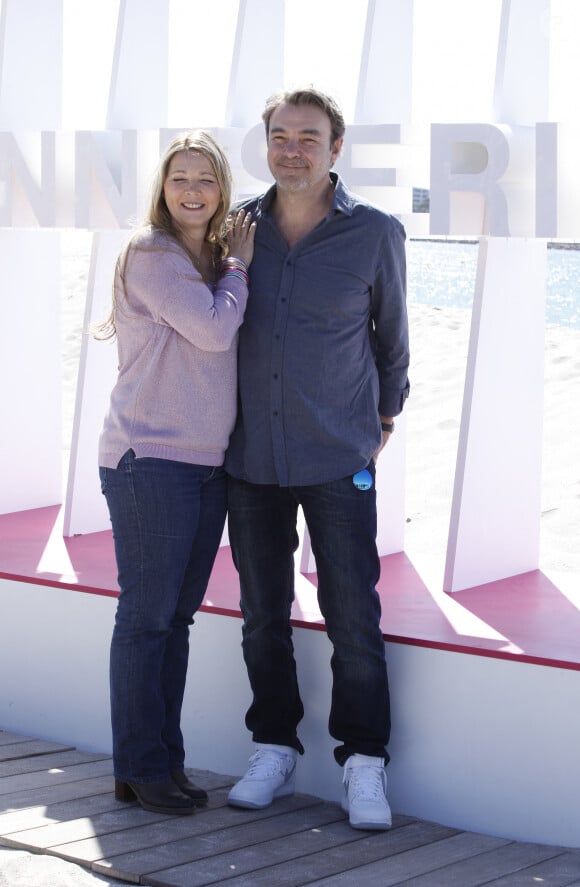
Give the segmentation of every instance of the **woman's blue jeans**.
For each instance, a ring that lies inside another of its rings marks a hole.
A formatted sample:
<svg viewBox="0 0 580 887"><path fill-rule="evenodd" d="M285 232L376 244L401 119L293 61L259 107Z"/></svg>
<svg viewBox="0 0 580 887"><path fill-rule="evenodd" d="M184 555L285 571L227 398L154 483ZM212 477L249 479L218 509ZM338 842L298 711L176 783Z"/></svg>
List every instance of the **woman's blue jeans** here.
<svg viewBox="0 0 580 887"><path fill-rule="evenodd" d="M226 507L226 477L223 469L154 458L136 458L130 449L114 469L100 467L101 487L109 509L112 524L120 590L111 645L110 662L111 710L115 777L124 781L142 783L168 780L170 771L184 767L184 750L180 722L189 654L189 628L204 596L225 523Z"/></svg>
<svg viewBox="0 0 580 887"><path fill-rule="evenodd" d="M355 488L351 476L326 484L284 488L272 485L255 485L230 477L228 481L229 534L233 557L240 576L243 629L243 652L254 697L246 716L246 724L256 742L287 745L303 751L296 729L304 713L297 680L289 612L294 598L294 553L298 544L296 525L298 504L302 507L310 535L318 573L318 601L333 648L331 661L333 684L329 723L330 734L341 743L335 750L335 758L341 766L352 753L387 757L386 748L390 731L390 707L384 641L379 625L381 610L376 585L381 571L376 546L376 499L374 486L365 492ZM373 464L368 468L375 477Z"/></svg>

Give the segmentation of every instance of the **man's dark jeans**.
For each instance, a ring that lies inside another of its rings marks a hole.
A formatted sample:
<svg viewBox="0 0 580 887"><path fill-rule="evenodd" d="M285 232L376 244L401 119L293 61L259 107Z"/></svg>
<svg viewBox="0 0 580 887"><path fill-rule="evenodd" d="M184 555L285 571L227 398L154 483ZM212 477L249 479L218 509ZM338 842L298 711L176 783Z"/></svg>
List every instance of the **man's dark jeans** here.
<svg viewBox="0 0 580 887"><path fill-rule="evenodd" d="M330 734L342 744L334 750L336 759L340 765L353 753L385 757L390 728L389 697L384 642L379 625L381 604L375 587L381 570L376 547L376 488L364 491L356 488L351 477L319 485L284 488L274 485L255 485L229 477L228 484L229 532L234 561L240 576L243 619L243 652L254 697L245 720L255 742L287 745L303 751L296 729L304 713L297 681L289 615L294 597L294 553L298 545L296 525L298 505L302 506L317 566L319 604L334 651L331 660L333 685L329 725ZM374 479L374 464L368 467Z"/></svg>

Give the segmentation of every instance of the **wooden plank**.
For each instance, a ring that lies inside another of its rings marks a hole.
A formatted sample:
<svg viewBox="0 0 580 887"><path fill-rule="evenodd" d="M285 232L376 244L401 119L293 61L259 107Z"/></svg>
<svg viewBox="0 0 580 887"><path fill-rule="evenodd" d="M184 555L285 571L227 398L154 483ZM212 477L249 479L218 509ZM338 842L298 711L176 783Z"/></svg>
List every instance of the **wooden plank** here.
<svg viewBox="0 0 580 887"><path fill-rule="evenodd" d="M276 839L286 842L288 836L309 830L317 830L330 823L343 820L345 816L337 805L321 803L280 815L272 815L272 810L268 817L236 825L230 815L224 817L225 827L194 837L190 835L178 841L141 849L137 852L122 855L93 864L93 870L122 878L128 873L143 875L168 867L173 867L227 852L244 849L254 844Z"/></svg>
<svg viewBox="0 0 580 887"><path fill-rule="evenodd" d="M415 822L388 832L369 833L352 829L345 820L323 828L292 836L284 840L267 841L233 852L221 854L202 860L152 873L147 876L147 883L156 887L191 887L226 882L251 885L283 885L308 883L353 866L352 858L370 861L386 858L403 850L455 834L456 830L441 826ZM296 868L303 872L298 880L293 876Z"/></svg>
<svg viewBox="0 0 580 887"><path fill-rule="evenodd" d="M206 791L210 792L220 788L231 787L237 781L238 777L229 775L217 774L211 771L207 770L192 768L185 768L186 775L189 775L193 782L204 788Z"/></svg>
<svg viewBox="0 0 580 887"><path fill-rule="evenodd" d="M89 778L108 775L110 779L111 791L113 787L113 780L112 763L109 757L95 761L76 765L62 769L55 768L2 778L0 782L0 803L2 796L16 792L56 786Z"/></svg>
<svg viewBox="0 0 580 887"><path fill-rule="evenodd" d="M55 752L73 750L73 746L66 745L42 740L25 740L0 746L0 761L6 761L21 758L25 758L37 755L43 755Z"/></svg>
<svg viewBox="0 0 580 887"><path fill-rule="evenodd" d="M33 742L34 738L19 734L16 734L9 731L0 730L0 747L8 744L12 744L24 742Z"/></svg>
<svg viewBox="0 0 580 887"><path fill-rule="evenodd" d="M536 844L511 842L490 852L482 853L451 865L447 865L418 877L413 877L412 882L413 887L439 887L443 884L447 887L476 887L493 881L508 874L517 872L541 861L552 859L560 853L559 848Z"/></svg>
<svg viewBox="0 0 580 887"><path fill-rule="evenodd" d="M85 752L74 749L69 751L25 758L20 758L8 761L0 762L0 780L5 777L53 768L64 768L76 764L108 759L110 755Z"/></svg>
<svg viewBox="0 0 580 887"><path fill-rule="evenodd" d="M85 864L98 863L106 871L110 870L109 860L117 856L131 852L150 851L151 847L160 846L186 836L190 839L195 839L228 825L236 826L242 820L245 812L256 822L273 815L270 809L251 811L236 810L226 805L227 790L211 794L208 806L192 816L171 816L147 812L136 806L132 808L140 818L138 827L128 828L91 838L51 846L50 852L67 859ZM295 795L276 802L276 810L280 813L320 804L317 799L301 795Z"/></svg>
<svg viewBox="0 0 580 887"><path fill-rule="evenodd" d="M419 883L423 875L435 872L437 887L450 887L442 874L443 867L455 861L470 860L486 852L494 853L512 843L506 838L462 832L440 840L436 838L431 842L425 841L422 846L412 847L393 857L378 859L370 864L361 865L359 860L351 860L330 877L317 881L317 887L352 887L377 887L391 887ZM281 884L301 884L306 882L298 879L290 880L282 880ZM242 887L243 881L232 881L232 887ZM294 874L299 876L307 874L305 870ZM256 885L262 883L257 879Z"/></svg>
<svg viewBox="0 0 580 887"><path fill-rule="evenodd" d="M67 800L86 797L93 795L113 792L113 784L110 776L102 776L91 779L71 782L59 785L32 789L5 795L0 795L0 812L5 812L43 805L55 804Z"/></svg>
<svg viewBox="0 0 580 887"><path fill-rule="evenodd" d="M543 884L547 887L579 887L580 880L570 880L580 878L580 851L566 851L548 860L502 877L493 881L494 887L538 887Z"/></svg>
<svg viewBox="0 0 580 887"><path fill-rule="evenodd" d="M351 830L340 807L303 794L279 800L274 807L255 812L229 808L226 796L234 777L198 770L188 770L195 782L210 791L210 805L189 818L144 812L137 803L123 804L114 800L112 760L106 755L82 752L67 746L0 731L0 845L39 852L84 865L97 874L158 887L194 887L222 883L230 887L291 887L315 883L319 887L461 887L490 884L496 887L530 887L541 882L552 887L580 887L580 850L512 842L507 839L465 832L396 815L391 832L375 833Z"/></svg>
<svg viewBox="0 0 580 887"><path fill-rule="evenodd" d="M106 835L110 832L124 831L141 825L155 819L157 828L161 829L165 814L146 813L138 806L128 806L114 801L115 807L99 813L62 822L45 824L3 835L2 841L6 846L19 847L33 851L43 851L60 844L66 845L89 838Z"/></svg>
<svg viewBox="0 0 580 887"><path fill-rule="evenodd" d="M384 849L382 853L372 852L378 849L372 845L375 835L354 847L350 853L338 848L329 853L297 861L291 866L278 866L231 880L227 887L263 887L274 882L279 887L294 887L316 880L317 885L348 887L383 887L400 884L416 871L431 871L432 867L437 868L441 859L470 856L479 850L506 844L505 839L466 833L449 834L452 830L448 829L446 834L442 832L443 827L431 823L417 822L417 833L407 845L395 846L392 841L392 833L383 834ZM447 886L446 881L440 880L437 887Z"/></svg>
<svg viewBox="0 0 580 887"><path fill-rule="evenodd" d="M113 792L85 797L76 798L48 805L33 806L0 814L0 835L9 835L14 832L30 829L59 822L63 822L89 816L94 816L112 809L117 809L119 802L115 801Z"/></svg>
<svg viewBox="0 0 580 887"><path fill-rule="evenodd" d="M191 835L192 829L184 817L169 817L165 814L155 814L144 811L137 803L127 804L116 801L112 796L99 796L74 804L53 805L47 809L51 813L48 820L45 814L38 822L38 811L46 808L31 808L18 814L5 814L0 817L0 834L5 835L5 843L11 846L19 846L38 851L62 844L70 844L92 838L121 832L120 838L121 846L126 847L125 842L135 838L124 833L128 830L140 828L146 835L139 839L139 845L148 846L169 841L184 834ZM226 790L221 790L221 806L226 804ZM19 820L23 823L19 829L13 826ZM92 809L86 803L93 800ZM8 820L11 828L5 827ZM55 816L57 808L59 815Z"/></svg>

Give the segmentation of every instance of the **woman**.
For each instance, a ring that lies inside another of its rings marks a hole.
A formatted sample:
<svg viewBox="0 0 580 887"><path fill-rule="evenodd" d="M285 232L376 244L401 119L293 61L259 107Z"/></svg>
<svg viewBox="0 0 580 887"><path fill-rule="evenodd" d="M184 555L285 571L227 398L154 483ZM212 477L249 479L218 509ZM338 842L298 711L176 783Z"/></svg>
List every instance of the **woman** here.
<svg viewBox="0 0 580 887"><path fill-rule="evenodd" d="M177 137L167 148L157 171L146 225L135 233L116 264L112 315L100 330L101 339L117 335L119 371L99 445L100 480L112 522L120 591L111 646L110 671L115 797L123 801L138 800L143 808L161 813L188 814L207 802L207 794L192 783L184 773L184 749L180 720L187 671L189 626L203 599L224 526L226 510L226 482L222 464L235 417L237 330L242 322L247 299L247 267L252 258L255 224L241 211L226 226L231 198L231 174L225 154L209 134L198 131Z"/></svg>

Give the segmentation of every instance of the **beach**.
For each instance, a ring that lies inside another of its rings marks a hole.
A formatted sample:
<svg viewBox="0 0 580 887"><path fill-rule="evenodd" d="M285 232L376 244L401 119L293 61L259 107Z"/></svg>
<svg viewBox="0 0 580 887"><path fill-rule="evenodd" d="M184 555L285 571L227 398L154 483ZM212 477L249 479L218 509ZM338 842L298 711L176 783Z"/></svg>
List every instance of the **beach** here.
<svg viewBox="0 0 580 887"><path fill-rule="evenodd" d="M408 429L406 495L407 517L405 549L411 554L444 558L456 460L471 317L464 309L439 309L410 303L409 307L412 359L410 373L413 391L407 405ZM540 568L551 576L566 575L570 581L575 575L580 586L580 331L549 325L545 332L545 363L540 552Z"/></svg>

